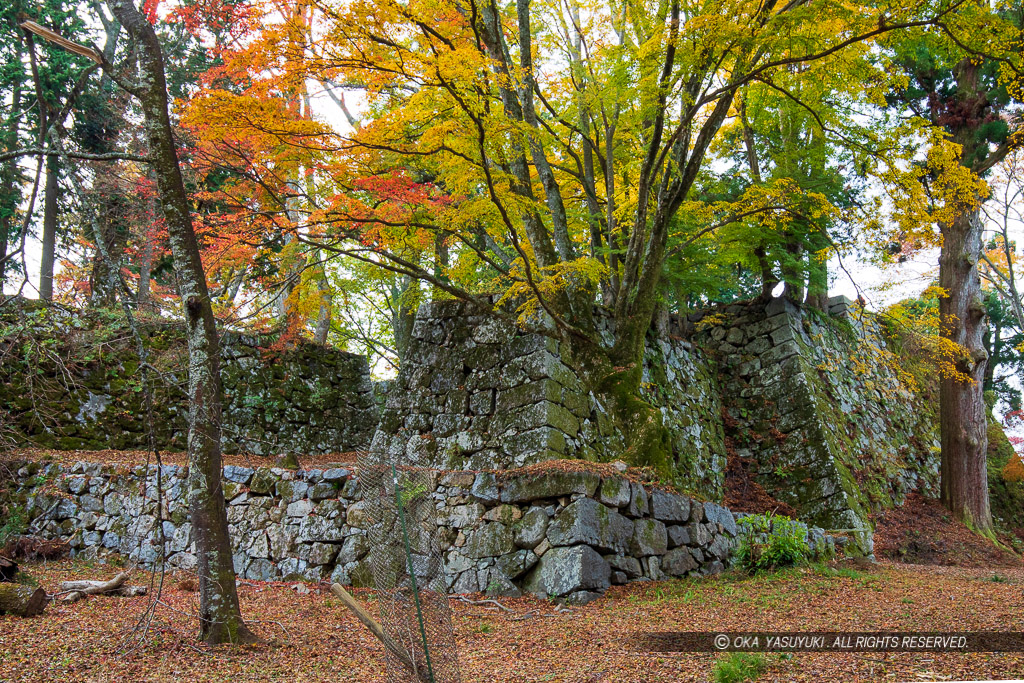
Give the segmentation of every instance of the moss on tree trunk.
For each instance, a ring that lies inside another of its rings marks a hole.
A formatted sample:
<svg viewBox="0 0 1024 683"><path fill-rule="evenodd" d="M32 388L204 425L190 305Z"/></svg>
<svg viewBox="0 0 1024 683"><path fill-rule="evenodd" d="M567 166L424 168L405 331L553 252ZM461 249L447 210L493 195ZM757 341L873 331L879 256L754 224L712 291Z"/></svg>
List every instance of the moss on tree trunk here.
<svg viewBox="0 0 1024 683"><path fill-rule="evenodd" d="M152 167L156 177L187 327L189 358L189 428L188 445L191 518L196 541L200 587L200 610L201 638L209 644L250 642L257 639L244 623L240 613L221 477L222 462L220 445L222 401L219 368L219 342L209 294L170 125L162 51L154 28L128 0L109 0L108 6L138 46L142 82L136 92L141 102Z"/></svg>

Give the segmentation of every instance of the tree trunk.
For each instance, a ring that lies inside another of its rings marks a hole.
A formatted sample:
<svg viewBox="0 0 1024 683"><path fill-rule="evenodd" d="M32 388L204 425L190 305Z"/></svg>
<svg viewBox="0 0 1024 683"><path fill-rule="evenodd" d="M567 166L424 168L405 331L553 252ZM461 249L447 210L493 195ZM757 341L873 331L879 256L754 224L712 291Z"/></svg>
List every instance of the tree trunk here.
<svg viewBox="0 0 1024 683"><path fill-rule="evenodd" d="M828 247L827 235L819 231L815 231L809 236L810 248L808 255L808 267L807 290L805 302L807 306L823 312L827 311L828 295L828 266L827 259L820 258L819 254Z"/></svg>
<svg viewBox="0 0 1024 683"><path fill-rule="evenodd" d="M95 306L108 307L116 305L120 279L111 268L119 268L122 262L128 235L128 229L124 216L126 201L119 188L110 188L105 197L101 197L95 209L98 214L93 222L95 233L93 237L97 245L93 259L90 277L91 293L90 301ZM101 239L107 253L105 258L98 247Z"/></svg>
<svg viewBox="0 0 1024 683"><path fill-rule="evenodd" d="M39 293L40 299L51 302L53 295L53 282L58 206L57 202L58 184L58 156L52 155L47 157L46 170L44 208Z"/></svg>
<svg viewBox="0 0 1024 683"><path fill-rule="evenodd" d="M986 409L983 394L987 354L983 345L986 312L981 294L980 278L977 266L981 245L982 227L979 209L961 212L952 223L942 225L943 244L940 257L939 283L948 295L940 300L942 335L965 349L966 355L956 362L956 370L965 377L942 377L940 381L941 481L941 501L960 519L981 533L992 533L992 521L988 497Z"/></svg>
<svg viewBox="0 0 1024 683"><path fill-rule="evenodd" d="M326 345L330 330L332 318L332 294L325 270L325 265L321 263L318 267L318 274L317 272L319 302L318 313L313 338L314 343L321 345Z"/></svg>
<svg viewBox="0 0 1024 683"><path fill-rule="evenodd" d="M41 588L36 588L10 583L0 583L0 613L9 613L24 617L36 616L44 610L47 603L46 591Z"/></svg>
<svg viewBox="0 0 1024 683"><path fill-rule="evenodd" d="M18 158L13 158L4 162L0 177L0 294L6 281L5 276L7 265L4 261L7 255L18 206L20 197L18 182ZM19 146L20 114L22 103L22 82L20 78L14 82L7 129L5 135L4 151L9 152L13 151ZM23 42L18 40L15 47L16 57L15 64L21 64L23 52Z"/></svg>
<svg viewBox="0 0 1024 683"><path fill-rule="evenodd" d="M392 326L395 343L395 349L400 363L404 361L408 347L411 341L413 327L415 320L416 306L409 303L410 298L410 289L419 283L411 277L406 275L401 277L399 286L391 288L392 310Z"/></svg>
<svg viewBox="0 0 1024 683"><path fill-rule="evenodd" d="M771 262L768 258L766 248L763 245L756 248L754 252L757 259L760 271L761 286L760 299L766 302L772 298L772 294L778 283L778 279L774 273Z"/></svg>
<svg viewBox="0 0 1024 683"><path fill-rule="evenodd" d="M186 321L189 358L189 430L188 441L191 520L196 538L200 592L199 614L202 640L210 644L250 642L256 639L241 619L221 478L221 387L219 373L219 342L208 289L172 134L161 45L153 27L129 0L108 0L108 6L138 46L141 75L140 98L152 167L156 177Z"/></svg>
<svg viewBox="0 0 1024 683"><path fill-rule="evenodd" d="M804 300L804 280L803 247L798 237L789 232L786 238L786 257L781 269L785 283L783 296L799 305Z"/></svg>

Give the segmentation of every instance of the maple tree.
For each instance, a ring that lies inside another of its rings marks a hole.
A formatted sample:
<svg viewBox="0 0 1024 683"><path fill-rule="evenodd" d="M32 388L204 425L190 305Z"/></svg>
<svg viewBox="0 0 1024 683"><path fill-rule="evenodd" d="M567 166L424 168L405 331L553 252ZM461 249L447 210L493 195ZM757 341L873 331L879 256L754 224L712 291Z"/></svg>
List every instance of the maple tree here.
<svg viewBox="0 0 1024 683"><path fill-rule="evenodd" d="M522 0L507 8L473 2L354 2L341 6L316 3L328 22L315 45L306 45L304 67L315 81L342 83L365 93L369 114L358 131L344 140L345 154L323 169L335 187L310 231L299 239L319 249L379 262L401 275L422 279L439 292L476 301L490 311L485 293L500 292L497 311L515 312L521 323L572 342L578 364L630 436L630 454L639 461L666 466L670 457L658 414L637 397L644 338L659 305L674 229L709 215L693 204L711 149L734 108L737 91L754 83L767 83L786 94L801 93L828 68L845 69L850 51L863 56L870 40L906 27L932 25L959 8L961 3L884 4L715 2L699 4L562 4ZM603 339L593 304L600 303L611 315L611 339ZM821 252L820 230L803 228L811 251ZM764 197L747 207L754 213L768 213ZM789 197L807 192L797 185L779 191ZM820 270L814 274L814 296L820 299Z"/></svg>
<svg viewBox="0 0 1024 683"><path fill-rule="evenodd" d="M256 638L243 621L240 613L227 520L225 499L220 487L221 469L221 425L222 393L219 372L219 340L208 287L173 138L162 48L151 21L130 2L123 0L109 0L108 7L138 47L140 86L132 91L142 107L151 168L155 176L176 270L178 290L183 305L189 352L189 498L192 524L195 533L200 587L199 617L201 639L210 644L251 642Z"/></svg>

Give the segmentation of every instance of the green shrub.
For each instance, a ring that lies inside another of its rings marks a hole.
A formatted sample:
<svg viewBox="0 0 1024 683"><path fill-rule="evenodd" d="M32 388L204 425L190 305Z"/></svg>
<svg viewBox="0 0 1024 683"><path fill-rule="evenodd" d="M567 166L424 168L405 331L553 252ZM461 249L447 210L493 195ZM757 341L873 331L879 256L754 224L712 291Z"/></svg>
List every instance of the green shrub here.
<svg viewBox="0 0 1024 683"><path fill-rule="evenodd" d="M759 571L803 564L810 559L810 549L808 544L806 527L785 515L751 515L740 520L740 541L737 556L737 563L740 568L752 573Z"/></svg>
<svg viewBox="0 0 1024 683"><path fill-rule="evenodd" d="M742 683L755 680L764 670L767 666L767 662L764 656L758 653L733 652L719 659L715 662L713 673L715 683Z"/></svg>
<svg viewBox="0 0 1024 683"><path fill-rule="evenodd" d="M27 526L27 517L23 507L16 505L8 507L6 519L0 529L0 548L2 548L10 538L22 535L25 531Z"/></svg>

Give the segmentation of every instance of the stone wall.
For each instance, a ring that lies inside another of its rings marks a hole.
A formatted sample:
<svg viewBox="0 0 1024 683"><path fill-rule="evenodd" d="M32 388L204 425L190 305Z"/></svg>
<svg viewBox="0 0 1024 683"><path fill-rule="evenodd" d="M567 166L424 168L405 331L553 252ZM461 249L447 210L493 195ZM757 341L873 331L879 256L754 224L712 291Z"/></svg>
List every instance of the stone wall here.
<svg viewBox="0 0 1024 683"><path fill-rule="evenodd" d="M642 389L648 401L661 409L671 435L677 475L686 490L709 500L722 500L727 458L726 436L734 456L772 496L795 507L801 519L832 529L859 529L861 551L872 554L869 514L875 509L899 505L911 490L934 494L938 479L938 437L933 396L908 390L898 377L878 326L870 316L854 315L851 301L833 299L830 315L800 309L782 299L731 305L668 324L674 333L648 334ZM425 304L419 309L408 357L387 398L380 427L370 448L425 466L446 469L512 468L547 460L573 458L607 462L620 458L624 446L598 401L564 359L572 356L555 340L471 313L463 303L449 301Z"/></svg>
<svg viewBox="0 0 1024 683"><path fill-rule="evenodd" d="M71 314L35 305L6 310L0 321L0 429L18 445L64 450L147 449L148 430L139 363L131 331L121 319L96 311ZM224 331L221 351L224 394L223 443L226 453L246 452L261 455L290 453L315 454L364 449L369 445L379 414L366 358L332 348L302 343L290 349L274 351L265 347L270 340ZM187 352L183 330L175 323L148 321L139 325L153 365L163 374L154 384L154 425L159 448L184 451L187 433Z"/></svg>
<svg viewBox="0 0 1024 683"><path fill-rule="evenodd" d="M876 320L841 297L832 300L832 317L799 308L780 298L767 303L735 304L690 319L701 329L694 343L719 360L729 422L727 432L743 465L773 496L795 508L800 518L828 528L870 528L868 517L872 511L901 504L908 493L915 490L937 495L939 450L936 397L910 391L895 373ZM870 540L865 537L865 551L870 554Z"/></svg>
<svg viewBox="0 0 1024 683"><path fill-rule="evenodd" d="M477 592L508 596L526 592L578 602L591 600L612 584L720 572L731 563L738 532L734 514L722 506L633 482L607 464L599 471L439 472L429 495L438 501L436 518L448 585L453 592ZM353 468L293 470L228 466L222 474L236 569L240 577L256 580L299 579L367 586L372 582L368 559L367 520L357 475ZM163 555L169 567L190 570L197 565L186 500L187 470L180 466L126 466L80 463L70 466L40 463L16 464L12 500L24 505L35 529L44 537L68 540L74 554L85 559L118 556L150 566ZM817 554L830 554L838 541L813 528L809 538ZM158 474L163 495L158 514Z"/></svg>
<svg viewBox="0 0 1024 683"><path fill-rule="evenodd" d="M548 460L568 458L607 462L617 459L625 448L621 437L598 399L564 360L568 355L556 339L522 332L513 325L472 313L465 303L454 301L424 303L419 308L405 362L389 391L372 448L396 456L403 454L413 463L440 469L509 469ZM643 393L648 401L660 408L672 436L676 467L689 490L708 498L721 499L725 462L720 396L713 365L699 354L692 354L685 340L650 336L645 360Z"/></svg>

